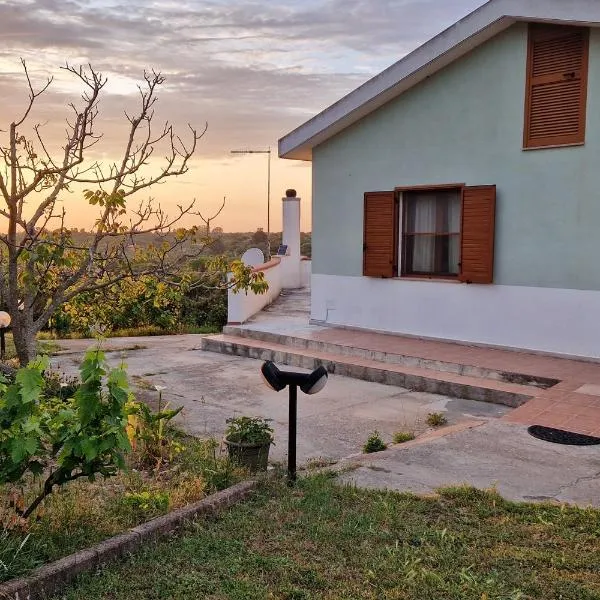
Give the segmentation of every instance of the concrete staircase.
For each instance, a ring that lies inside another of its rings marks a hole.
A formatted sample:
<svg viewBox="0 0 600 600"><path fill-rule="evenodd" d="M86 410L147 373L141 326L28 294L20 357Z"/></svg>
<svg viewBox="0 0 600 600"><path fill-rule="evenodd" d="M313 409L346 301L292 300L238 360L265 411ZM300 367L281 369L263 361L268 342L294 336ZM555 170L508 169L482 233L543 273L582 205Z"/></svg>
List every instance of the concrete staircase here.
<svg viewBox="0 0 600 600"><path fill-rule="evenodd" d="M309 369L322 365L331 373L359 379L454 397L496 403L514 407L518 407L541 391L556 384L557 380L438 360L369 348L346 344L321 341L303 330L278 333L271 327L254 324L253 326L227 326L222 335L203 337L201 346L203 350L263 360L271 360L279 364Z"/></svg>

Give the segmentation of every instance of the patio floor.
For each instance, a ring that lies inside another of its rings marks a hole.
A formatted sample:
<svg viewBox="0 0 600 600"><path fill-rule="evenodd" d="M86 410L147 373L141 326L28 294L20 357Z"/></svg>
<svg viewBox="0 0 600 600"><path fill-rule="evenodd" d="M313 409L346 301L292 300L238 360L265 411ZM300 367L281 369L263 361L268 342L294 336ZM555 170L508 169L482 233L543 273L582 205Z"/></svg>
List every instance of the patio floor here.
<svg viewBox="0 0 600 600"><path fill-rule="evenodd" d="M286 292L277 302L241 327L249 332L266 332L289 336L290 340L298 339L363 349L369 352L394 354L421 358L428 361L439 361L504 372L523 374L538 378L557 379L559 383L547 389L531 387L530 392L532 399L504 416L505 421L526 425L537 424L600 437L600 364L523 352L465 345L457 343L426 340L400 336L352 330L331 326L309 325L308 320L309 290L302 290L297 292Z"/></svg>

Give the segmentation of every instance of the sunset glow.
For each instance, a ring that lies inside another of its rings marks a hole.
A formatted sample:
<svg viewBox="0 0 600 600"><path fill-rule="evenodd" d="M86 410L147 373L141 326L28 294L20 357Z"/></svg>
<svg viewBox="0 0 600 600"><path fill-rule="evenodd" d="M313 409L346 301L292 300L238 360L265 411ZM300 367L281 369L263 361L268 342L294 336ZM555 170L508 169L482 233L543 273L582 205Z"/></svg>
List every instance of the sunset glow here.
<svg viewBox="0 0 600 600"><path fill-rule="evenodd" d="M226 198L226 207L216 224L228 231L266 228L267 182L267 155L234 157L229 153L233 148L272 148L271 209L271 230L281 229L281 198L288 187L296 188L303 201L302 229L310 231L311 165L278 159L276 140L479 4L480 0L349 0L318 0L260 3L251 0L171 1L111 0L0 0L0 130L19 115L28 94L19 59L25 58L34 83L41 85L51 75L54 83L35 108L31 122L46 123L44 130L47 141L59 149L63 134L67 103L78 99L82 87L60 67L65 64L91 64L110 79L100 106L98 129L106 135L92 157L104 161L118 160L126 132L125 109L132 115L137 103L137 86L146 68L160 71L168 78L158 98L156 124L168 119L184 137L188 121L199 129L209 125L188 173L149 192L168 208L195 198L201 211L209 213ZM74 192L65 197L69 226L90 227L95 213Z"/></svg>

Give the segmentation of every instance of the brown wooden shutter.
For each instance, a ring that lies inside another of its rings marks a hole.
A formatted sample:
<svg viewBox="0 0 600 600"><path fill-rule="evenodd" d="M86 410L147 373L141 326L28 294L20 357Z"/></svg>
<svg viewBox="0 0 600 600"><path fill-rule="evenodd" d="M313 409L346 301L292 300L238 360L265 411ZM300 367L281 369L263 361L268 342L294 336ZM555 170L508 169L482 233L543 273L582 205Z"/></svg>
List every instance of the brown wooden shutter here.
<svg viewBox="0 0 600 600"><path fill-rule="evenodd" d="M476 187L464 187L462 201L461 247L460 280L469 283L489 284L493 282L495 216L496 186L480 186Z"/></svg>
<svg viewBox="0 0 600 600"><path fill-rule="evenodd" d="M536 24L531 24L529 30L524 147L531 148L584 143L585 137L588 70L589 54L589 28Z"/></svg>
<svg viewBox="0 0 600 600"><path fill-rule="evenodd" d="M363 272L365 276L390 278L397 274L398 241L399 215L396 194L392 191L386 192L369 192L364 195L364 229L363 252Z"/></svg>

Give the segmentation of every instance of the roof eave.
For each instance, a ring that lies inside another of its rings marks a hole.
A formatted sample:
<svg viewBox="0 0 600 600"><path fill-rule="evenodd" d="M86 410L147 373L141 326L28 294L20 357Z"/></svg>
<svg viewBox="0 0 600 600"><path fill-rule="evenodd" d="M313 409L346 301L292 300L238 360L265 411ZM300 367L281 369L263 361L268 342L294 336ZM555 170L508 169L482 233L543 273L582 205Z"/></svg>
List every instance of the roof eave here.
<svg viewBox="0 0 600 600"><path fill-rule="evenodd" d="M343 98L279 140L279 157L307 161L312 160L312 149L411 88L498 34L518 21L539 21L562 22L585 25L597 25L600 20L600 3L596 4L591 0L572 0L573 4L579 4L582 9L580 15L565 9L564 0L531 0L525 7L522 0L492 0L479 8Z"/></svg>

